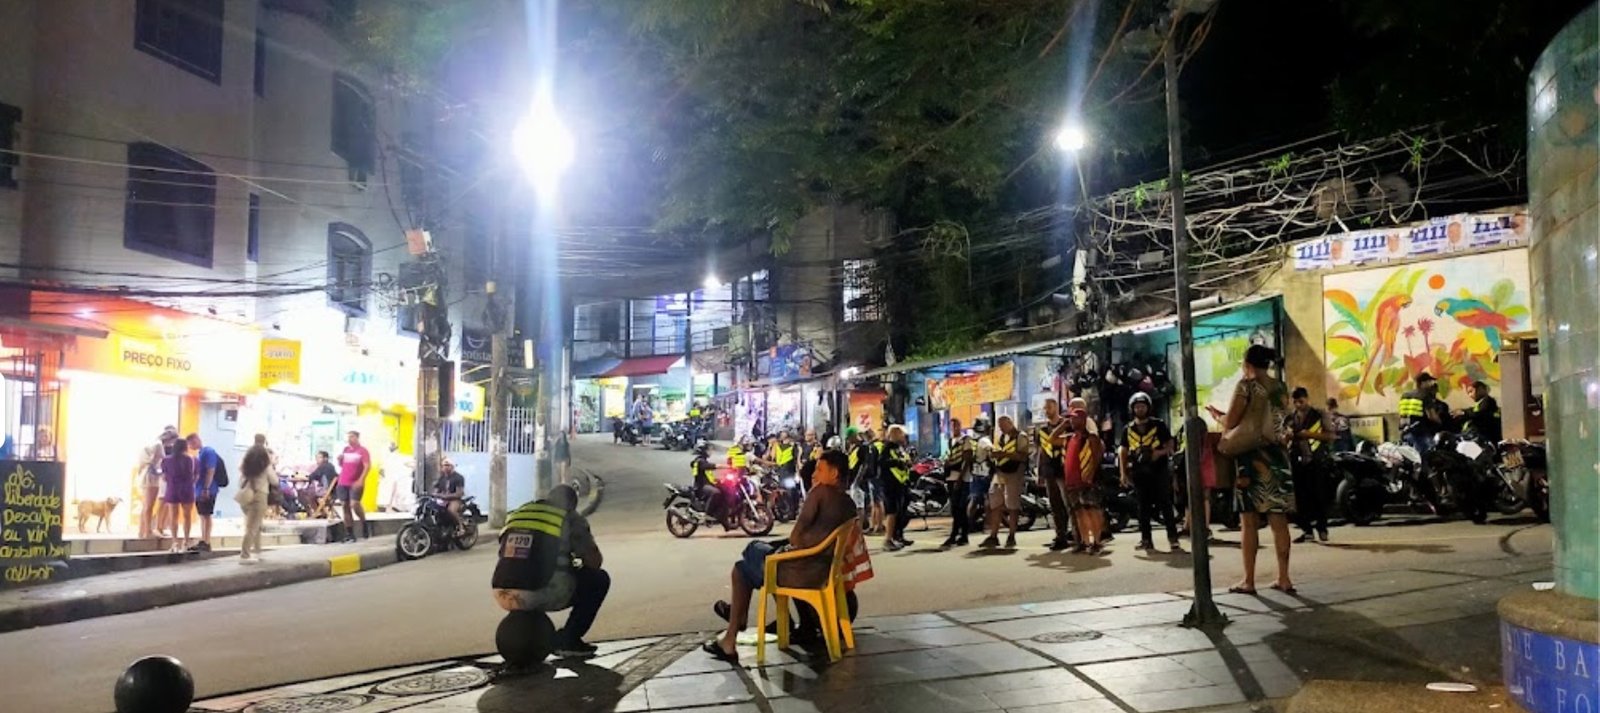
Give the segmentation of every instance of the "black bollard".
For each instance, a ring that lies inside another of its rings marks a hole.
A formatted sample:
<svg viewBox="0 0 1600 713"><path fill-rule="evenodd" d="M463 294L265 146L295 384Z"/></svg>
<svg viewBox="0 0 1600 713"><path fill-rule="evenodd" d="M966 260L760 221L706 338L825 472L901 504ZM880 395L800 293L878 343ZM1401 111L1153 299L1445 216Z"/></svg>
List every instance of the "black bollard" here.
<svg viewBox="0 0 1600 713"><path fill-rule="evenodd" d="M514 611L508 613L496 630L496 648L508 666L517 667L535 666L541 663L553 652L556 632L552 621L544 611Z"/></svg>
<svg viewBox="0 0 1600 713"><path fill-rule="evenodd" d="M175 658L168 656L149 656L136 661L127 668L115 685L114 698L117 713L185 713L193 701L194 693L194 683L190 672Z"/></svg>

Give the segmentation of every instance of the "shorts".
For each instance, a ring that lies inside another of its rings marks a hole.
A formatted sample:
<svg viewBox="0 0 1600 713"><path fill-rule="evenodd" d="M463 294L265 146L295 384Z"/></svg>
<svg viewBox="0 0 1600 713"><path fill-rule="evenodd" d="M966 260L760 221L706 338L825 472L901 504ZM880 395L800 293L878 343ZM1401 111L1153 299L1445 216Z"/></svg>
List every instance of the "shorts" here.
<svg viewBox="0 0 1600 713"><path fill-rule="evenodd" d="M1071 510L1093 509L1100 508L1102 504L1100 492L1097 488L1089 487L1082 487L1066 490L1064 494L1065 503Z"/></svg>
<svg viewBox="0 0 1600 713"><path fill-rule="evenodd" d="M165 491L162 495L162 502L175 505L193 504L195 500L195 488L193 482L168 482Z"/></svg>
<svg viewBox="0 0 1600 713"><path fill-rule="evenodd" d="M335 487L335 500L351 502L359 502L362 498L364 486L348 485L340 484Z"/></svg>
<svg viewBox="0 0 1600 713"><path fill-rule="evenodd" d="M160 473L152 469L146 469L141 479L141 486L146 489L153 488L159 489L162 485L162 477Z"/></svg>
<svg viewBox="0 0 1600 713"><path fill-rule="evenodd" d="M891 515L899 513L908 503L909 485L892 478L881 480L881 493L880 497L884 505L885 513Z"/></svg>
<svg viewBox="0 0 1600 713"><path fill-rule="evenodd" d="M991 476L985 476L973 475L968 484L968 492L969 498L986 498L990 489L992 480Z"/></svg>
<svg viewBox="0 0 1600 713"><path fill-rule="evenodd" d="M1025 474L1021 471L1014 473L999 473L993 476L993 481L988 495L990 509L997 509L1003 504L1005 509L1011 511L1020 511L1022 494L1025 486Z"/></svg>
<svg viewBox="0 0 1600 713"><path fill-rule="evenodd" d="M198 515L209 517L214 515L216 503L216 493L197 493L194 501Z"/></svg>
<svg viewBox="0 0 1600 713"><path fill-rule="evenodd" d="M764 566L766 558L776 551L771 544L765 541L753 541L746 546L739 561L735 563L735 568L739 573L742 579L755 591L759 591L764 583Z"/></svg>

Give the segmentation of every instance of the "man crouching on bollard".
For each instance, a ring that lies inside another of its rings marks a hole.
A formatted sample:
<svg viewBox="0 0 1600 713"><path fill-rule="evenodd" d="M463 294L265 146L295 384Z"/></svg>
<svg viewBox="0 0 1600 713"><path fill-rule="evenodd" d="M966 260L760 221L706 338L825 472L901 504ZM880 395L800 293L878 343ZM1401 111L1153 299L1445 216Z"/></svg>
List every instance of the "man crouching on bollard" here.
<svg viewBox="0 0 1600 713"><path fill-rule="evenodd" d="M570 485L558 485L550 490L546 498L525 504L510 513L501 535L499 560L491 580L496 602L507 611L555 611L571 606L571 611L565 625L556 635L554 654L561 658L591 657L598 648L582 640L592 626L609 591L610 577L602 568L603 558L585 518L576 511L577 493Z"/></svg>

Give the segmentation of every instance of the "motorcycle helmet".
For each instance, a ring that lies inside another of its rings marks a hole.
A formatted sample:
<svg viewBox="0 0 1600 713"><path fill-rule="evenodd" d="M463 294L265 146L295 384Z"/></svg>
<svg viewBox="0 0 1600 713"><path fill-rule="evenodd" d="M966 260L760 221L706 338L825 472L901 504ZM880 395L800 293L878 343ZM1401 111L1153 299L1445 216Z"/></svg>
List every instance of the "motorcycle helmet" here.
<svg viewBox="0 0 1600 713"><path fill-rule="evenodd" d="M836 435L829 438L825 446L827 450L838 450L842 449L842 442L839 436Z"/></svg>
<svg viewBox="0 0 1600 713"><path fill-rule="evenodd" d="M1130 398L1128 404L1129 413L1132 413L1135 405L1142 402L1153 411L1154 408L1152 399L1147 393L1141 392L1135 392Z"/></svg>
<svg viewBox="0 0 1600 713"><path fill-rule="evenodd" d="M694 449L695 453L699 455L707 455L709 451L709 443L704 439L700 439L695 442Z"/></svg>

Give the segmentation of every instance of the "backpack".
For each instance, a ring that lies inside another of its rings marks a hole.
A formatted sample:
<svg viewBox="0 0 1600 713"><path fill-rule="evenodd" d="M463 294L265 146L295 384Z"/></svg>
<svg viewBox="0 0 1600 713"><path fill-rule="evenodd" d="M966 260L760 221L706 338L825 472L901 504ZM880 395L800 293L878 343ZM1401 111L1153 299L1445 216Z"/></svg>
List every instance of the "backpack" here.
<svg viewBox="0 0 1600 713"><path fill-rule="evenodd" d="M213 484L218 488L227 487L230 483L227 472L225 460L219 457L213 480Z"/></svg>

